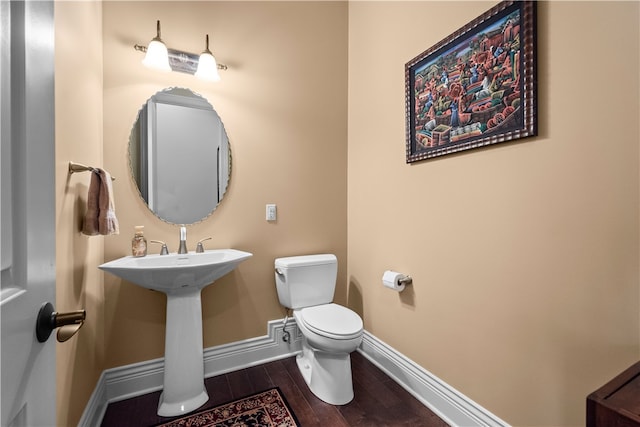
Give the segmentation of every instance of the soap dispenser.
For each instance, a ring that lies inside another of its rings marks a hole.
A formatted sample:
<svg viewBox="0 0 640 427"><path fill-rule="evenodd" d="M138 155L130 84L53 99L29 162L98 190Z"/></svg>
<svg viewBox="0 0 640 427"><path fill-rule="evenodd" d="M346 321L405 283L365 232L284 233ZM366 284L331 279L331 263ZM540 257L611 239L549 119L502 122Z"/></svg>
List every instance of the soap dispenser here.
<svg viewBox="0 0 640 427"><path fill-rule="evenodd" d="M135 257L143 257L147 255L147 243L146 239L143 234L144 226L135 226L135 232L134 236L132 240L132 255Z"/></svg>

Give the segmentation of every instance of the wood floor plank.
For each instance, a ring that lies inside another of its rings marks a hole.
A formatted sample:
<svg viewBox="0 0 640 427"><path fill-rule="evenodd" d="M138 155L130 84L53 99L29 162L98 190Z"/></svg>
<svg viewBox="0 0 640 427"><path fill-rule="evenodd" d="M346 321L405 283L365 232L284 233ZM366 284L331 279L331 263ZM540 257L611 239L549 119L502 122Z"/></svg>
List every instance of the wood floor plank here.
<svg viewBox="0 0 640 427"><path fill-rule="evenodd" d="M423 416L427 415L428 421L427 425L435 427L447 427L449 425L428 409L428 413L425 412L425 405L421 403L418 399L410 395L404 388L391 379L387 384L387 387L391 390L398 396L402 397L403 402L402 403L404 410L409 411L419 420ZM412 424L410 425L424 425L426 424Z"/></svg>
<svg viewBox="0 0 640 427"><path fill-rule="evenodd" d="M359 402L359 399L354 398L354 400L348 404L338 407L338 410L341 414L347 424L348 425L354 427L365 426L369 425L368 420L367 414L364 408L362 408ZM354 394L360 392L354 388Z"/></svg>
<svg viewBox="0 0 640 427"><path fill-rule="evenodd" d="M246 369L248 376L249 380L253 385L256 392L269 389L276 386L276 385L268 374L263 366L256 366L258 367L250 368Z"/></svg>
<svg viewBox="0 0 640 427"><path fill-rule="evenodd" d="M102 421L102 426L137 427L148 425L152 425L158 418L156 413L160 392L153 392L134 398L112 403L109 404Z"/></svg>
<svg viewBox="0 0 640 427"><path fill-rule="evenodd" d="M255 390L253 385L249 379L247 369L237 371L226 374L227 379L232 393L233 399L238 399L254 393L258 390Z"/></svg>

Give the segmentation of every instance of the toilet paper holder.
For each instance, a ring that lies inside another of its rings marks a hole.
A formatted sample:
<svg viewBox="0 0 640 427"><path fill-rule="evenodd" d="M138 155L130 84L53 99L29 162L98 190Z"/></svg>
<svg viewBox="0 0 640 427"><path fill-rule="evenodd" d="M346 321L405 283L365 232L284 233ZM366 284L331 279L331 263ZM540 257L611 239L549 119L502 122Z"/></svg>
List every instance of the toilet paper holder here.
<svg viewBox="0 0 640 427"><path fill-rule="evenodd" d="M412 284L412 279L409 275L395 271L391 270L387 270L383 273L382 280L382 285L387 288L391 289L398 292L402 292L406 286Z"/></svg>
<svg viewBox="0 0 640 427"><path fill-rule="evenodd" d="M402 278L398 280L399 283L404 285L408 285L412 284L412 277L407 275Z"/></svg>

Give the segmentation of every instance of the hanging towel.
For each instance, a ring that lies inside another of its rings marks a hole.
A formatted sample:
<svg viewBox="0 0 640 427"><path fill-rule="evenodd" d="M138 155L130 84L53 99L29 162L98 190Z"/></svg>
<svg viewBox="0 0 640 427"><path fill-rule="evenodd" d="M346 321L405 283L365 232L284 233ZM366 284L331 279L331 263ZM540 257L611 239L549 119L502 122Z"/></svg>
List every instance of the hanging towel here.
<svg viewBox="0 0 640 427"><path fill-rule="evenodd" d="M99 224L98 220L99 212L99 196L101 184L101 179L98 173L92 172L91 177L87 200L87 210L84 217L82 233L91 236L99 234Z"/></svg>
<svg viewBox="0 0 640 427"><path fill-rule="evenodd" d="M115 213L115 207L113 193L112 180L110 175L107 171L100 169L96 169L101 179L101 185L99 195L99 213L98 217L99 233L103 235L119 234L119 225Z"/></svg>
<svg viewBox="0 0 640 427"><path fill-rule="evenodd" d="M108 172L98 168L93 168L91 175L91 180L87 200L87 209L84 219L82 232L87 235L91 236L96 235L104 235L119 234L119 228L118 221L115 215L115 210L113 196L112 179Z"/></svg>

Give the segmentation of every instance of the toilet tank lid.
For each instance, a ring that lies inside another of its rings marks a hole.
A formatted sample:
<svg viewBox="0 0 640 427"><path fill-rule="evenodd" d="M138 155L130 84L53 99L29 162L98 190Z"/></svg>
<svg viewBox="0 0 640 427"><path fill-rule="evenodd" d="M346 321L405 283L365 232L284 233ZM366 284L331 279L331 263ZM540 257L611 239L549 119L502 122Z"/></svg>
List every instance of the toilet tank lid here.
<svg viewBox="0 0 640 427"><path fill-rule="evenodd" d="M299 267L304 266L319 265L335 263L337 262L337 257L332 254L318 254L316 255L308 255L279 258L275 259L275 266L285 268Z"/></svg>

